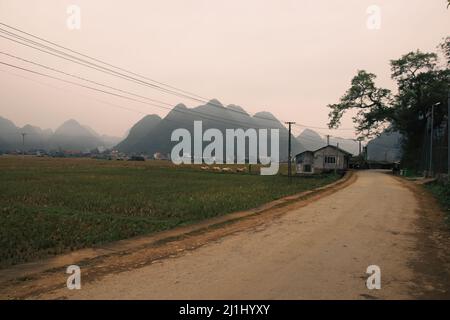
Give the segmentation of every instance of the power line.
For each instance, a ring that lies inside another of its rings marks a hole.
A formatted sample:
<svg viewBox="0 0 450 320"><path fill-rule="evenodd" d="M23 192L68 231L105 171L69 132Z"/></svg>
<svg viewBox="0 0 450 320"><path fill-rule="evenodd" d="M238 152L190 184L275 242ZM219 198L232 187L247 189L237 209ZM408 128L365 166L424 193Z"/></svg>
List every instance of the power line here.
<svg viewBox="0 0 450 320"><path fill-rule="evenodd" d="M19 41L0 35L1 37L28 47L39 51L44 53L49 54L68 61L82 65L86 67L94 69L98 71L106 73L110 75L114 76L140 84L143 84L139 81L131 80L126 77L122 76L119 74L115 74L115 72L111 72L99 69L93 65L88 65L92 63L87 62L87 63L76 61L72 59L41 49ZM256 118L270 121L274 122L279 123L278 120L263 117L254 115L253 117ZM203 103L207 103L212 106L217 107L223 108L224 107L211 102L206 100L205 101L194 99ZM249 117L249 114L245 112L237 111L239 110L228 109L229 111L241 114ZM43 65L32 62L26 60L20 57L19 59L41 66ZM6 32L9 34L13 35L11 32L3 31L0 27L0 32ZM26 41L29 39L18 36L17 36ZM167 103L158 101L167 105L172 105ZM35 42L30 40L33 44L39 44ZM52 48L45 46L45 48L52 49ZM56 51L62 54L65 54L60 51ZM76 59L76 57L70 56ZM44 67L48 69L45 65Z"/></svg>
<svg viewBox="0 0 450 320"><path fill-rule="evenodd" d="M86 96L79 93L75 94L81 95L91 100L93 100L113 107L135 112L142 114L147 114L147 113L134 109L115 104L91 97L92 96ZM30 81L55 89L65 91L67 90L64 88L54 86L47 83L42 82L38 80L29 78L15 73L0 69L1 72L7 73L27 80ZM164 120L169 122L176 123L180 125L185 125L185 123L171 119L164 119ZM302 139L302 141L304 140L306 139Z"/></svg>
<svg viewBox="0 0 450 320"><path fill-rule="evenodd" d="M154 84L149 83L110 69L97 64L75 56L54 48L48 46L38 42L31 40L16 34L0 28L0 32L16 38L38 46L45 49L55 52L60 55L53 55L58 57L87 67L92 68L98 71L106 73L127 80L159 90L166 93L171 93L183 97L188 98L188 96L183 94L177 93ZM11 41L21 44L48 54L48 52L44 50L37 49L36 47L30 46L16 40L0 35L0 37L4 38Z"/></svg>
<svg viewBox="0 0 450 320"><path fill-rule="evenodd" d="M52 71L56 72L73 77L85 81L98 85L102 86L125 93L129 94L160 103L170 105L170 104L160 101L143 96L137 95L133 93L113 87L81 77L71 74L65 72L54 68L25 59L4 52L0 52L0 53L13 58L29 63L45 68ZM47 76L53 79L58 80L75 85L82 86L82 87L98 91L105 93L112 94L124 98L129 98L124 96L108 92L87 86L81 85L73 82L58 78L47 75L23 68L7 64L4 64L11 67L15 67L25 71L29 71L42 76ZM300 142L303 140L307 140L317 142L317 141L312 139L308 139L303 136ZM264 120L278 121L273 119L263 118ZM142 103L144 102L133 99L131 100ZM121 108L133 111L137 111L122 107ZM150 104L157 107L162 107L157 105ZM176 122L176 121L168 119L166 120ZM106 103L112 105L117 107L117 105ZM205 115L199 112L197 112L203 116ZM208 119L218 121L217 119ZM196 111L190 110L191 113ZM303 125L299 125L300 127L304 127ZM234 110L227 109L227 110L234 111ZM248 116L247 112L244 114ZM231 121L225 120L229 123ZM343 139L346 140L352 140L350 139ZM103 101L99 102L107 103ZM169 110L169 108L163 108ZM180 111L179 109L174 111ZM294 122L290 124L295 124Z"/></svg>
<svg viewBox="0 0 450 320"><path fill-rule="evenodd" d="M73 93L84 97L90 100L92 100L112 107L121 109L145 115L149 113L134 109L113 103L105 101L100 99L94 98L92 96L84 95L78 92L74 92L70 90L69 91ZM39 81L39 80L29 78L19 74L0 69L0 72L2 72L16 76L26 80L31 81L50 88L59 90L63 91L67 91L67 89L51 85L47 83ZM171 119L169 119L165 118L164 120L169 122L176 123L180 125L185 125L185 123ZM316 142L316 140L310 139L306 139L302 137L301 141L306 140L312 142Z"/></svg>
<svg viewBox="0 0 450 320"><path fill-rule="evenodd" d="M118 91L122 93L128 94L154 102L164 104L170 106L172 106L168 103L164 102L133 93L128 91L117 88L110 86L82 77L62 71L58 69L47 66L30 60L24 59L15 55L14 55L0 51L0 54L28 63L62 74L81 80L86 81L90 83L110 89ZM207 116L209 120L216 120L217 117L201 113L194 110L190 110L190 112L198 113L203 116ZM239 121L239 123L244 124L248 126L254 125L249 123ZM218 118L230 123L233 121L223 118ZM58 78L53 78L53 79L62 81L62 79ZM70 84L79 85L76 83L70 82ZM158 107L163 107L153 104L151 105ZM93 89L90 87L86 87L84 88ZM45 74L38 74L42 76ZM176 108L175 111L179 111ZM167 107L163 109L168 109Z"/></svg>
<svg viewBox="0 0 450 320"><path fill-rule="evenodd" d="M43 52L49 54L71 61L96 70L102 72L128 80L135 82L136 79L121 74L107 69L97 65L93 64L88 61L82 60L76 57L72 56L60 51L55 51L53 48L31 41L31 43L35 44L70 57L80 61L75 61L71 59L68 59L59 55L56 55L49 52L17 41L6 37L2 36L4 38ZM98 85L111 89L124 93L130 94L134 96L152 101L155 101L163 104L170 105L166 103L153 99L139 95L123 90L106 85L81 77L71 74L40 64L21 58L7 54L12 57L47 69L56 72ZM84 56L94 60L105 64L104 62L99 60L79 53L68 48L62 47L63 48ZM163 91L179 95L178 93L169 91L164 88L159 87L152 85L151 86ZM7 32L7 34L17 37L30 43L30 40L16 35L12 33ZM254 116L254 118L258 118L271 121L279 122L276 120L264 117ZM119 69L135 75L137 74L124 69L119 68L106 63L108 65ZM183 94L181 96L185 98L190 98L198 101L202 101L199 99L190 97ZM228 109L231 111L242 114L248 116L248 113ZM291 126L292 122L289 125L289 139L290 141ZM95 88L90 87L81 85L82 87L95 90ZM318 127L311 127L309 128L322 129L328 130L329 129ZM304 125L298 124L298 127L309 127ZM100 92L112 94L101 89ZM125 96L113 94L122 98L126 98ZM214 103L209 102L207 103L211 105L216 106ZM45 39L39 38L38 39L48 42ZM56 80L56 77L50 77ZM142 84L139 80L137 83ZM72 82L68 82L68 83L76 84ZM64 81L63 79L57 79L59 80ZM136 102L138 100L132 99ZM183 93L187 93L184 90ZM302 140L305 140L304 136ZM346 129L340 129L343 130L348 130ZM43 75L45 74L37 73ZM224 106L219 106L222 108ZM1 31L5 32L4 30ZM102 70L98 69L101 68Z"/></svg>
<svg viewBox="0 0 450 320"><path fill-rule="evenodd" d="M130 80L125 77L118 75L116 75L110 72L101 70L93 66L80 62L78 62L69 58L64 57L60 55L41 49L13 39L0 35L0 37L17 43L25 46L39 51L59 58L87 67L107 74L118 77L125 80ZM0 28L0 33L2 32Z"/></svg>
<svg viewBox="0 0 450 320"><path fill-rule="evenodd" d="M1 22L0 24L14 30L60 48L71 52L114 68L154 82L167 87L180 91L181 94L171 90L134 78L85 60L34 41L0 28L0 31L9 35L50 50L77 60L79 61L73 61L72 59L68 59L59 55L56 55L57 57L68 60L72 62L80 64L80 60L84 66L92 68L98 71L107 73L114 76L118 76L123 79L135 82L142 85L146 85L158 90L168 93L174 94L180 97L191 99L217 107L223 108L223 106L215 104L200 96L154 80L125 69L113 65L101 60L60 45L54 42L47 40ZM0 37L4 38L43 52L50 54L49 52L39 49L0 35ZM330 130L329 128L317 127L303 125L299 123L297 126L317 129ZM279 121L269 118L267 118L254 115L253 117L265 120L278 122ZM230 110L231 111L245 115L249 115L247 113L236 110ZM352 128L341 128L338 130L355 130ZM188 94L194 95L196 97L189 96Z"/></svg>
<svg viewBox="0 0 450 320"><path fill-rule="evenodd" d="M58 54L51 53L45 50L40 49L21 42L1 35L0 36L1 37L6 39L45 53L50 54L59 58L79 64L89 68L92 68L98 71L106 73L113 76L117 76L123 79L128 80L134 82L138 84L149 86L154 89L159 89L166 93L171 93L179 96L185 98L193 98L182 94L184 95L180 95L175 92L172 92L165 89L146 82L123 74L117 72L82 59L39 43L26 38L20 36L0 28L0 32L2 32L20 39L39 46L52 51L58 53ZM192 99L199 102L206 103L215 107L223 108L223 106L215 104L210 101L194 98ZM279 121L269 118L254 116L254 117L270 121L278 122ZM244 112L239 111L230 109L230 111L242 114L248 116L248 114Z"/></svg>
<svg viewBox="0 0 450 320"><path fill-rule="evenodd" d="M166 105L171 106L171 104L154 99L134 93L117 88L97 82L98 81L93 81L89 79L72 74L62 71L58 69L54 68L29 60L20 57L7 53L0 51L0 54L2 54L21 61L41 67L51 71L59 73L68 76L81 80L100 86L115 90L120 92L125 93L141 98L154 102L159 103Z"/></svg>
<svg viewBox="0 0 450 320"><path fill-rule="evenodd" d="M294 125L298 127L305 128L307 128L319 130L328 130L326 131L335 130L351 131L355 131L355 129L353 128L346 128L332 129L324 127L320 127L304 125L299 123L295 123Z"/></svg>
<svg viewBox="0 0 450 320"><path fill-rule="evenodd" d="M77 92L77 93L74 92L70 90L69 91L78 95L80 95L90 100L92 100L112 107L122 109L129 111L135 112L140 114L147 115L148 113L138 110L108 102L100 99L94 98L90 96L84 95ZM15 73L0 69L1 72L7 73L23 79L37 83L44 86L63 91L67 91L67 89L51 85L47 83L39 81L39 80L29 78ZM185 125L185 123L171 119L164 118L166 119L163 120L181 125ZM302 138L299 142L303 142L305 140L312 142L316 142L316 140Z"/></svg>
<svg viewBox="0 0 450 320"><path fill-rule="evenodd" d="M254 124L240 122L236 121L232 121L222 118L216 118L212 116L193 110L186 111L180 110L176 108L172 109L171 108L158 105L152 103L148 103L143 101L120 94L97 88L78 83L68 80L53 76L43 73L14 65L0 61L0 65L1 64L24 71L35 74L41 76L46 77L84 88L103 93L126 99L140 103L153 106L159 108L165 109L171 111L178 112L190 115L197 114L201 117L208 120L225 123L229 123L236 126L236 123L244 123L242 124L253 126Z"/></svg>
<svg viewBox="0 0 450 320"><path fill-rule="evenodd" d="M144 115L146 115L149 113L127 107L126 107L112 103L99 99L93 97L88 95L84 95L80 93L75 93L74 91L64 88L56 86L34 79L12 72L10 72L6 70L0 69L0 72L2 72L33 82L40 84L40 85L59 90L64 91L68 91L70 92L94 101L109 105L113 107L118 108L125 110L130 111Z"/></svg>
<svg viewBox="0 0 450 320"><path fill-rule="evenodd" d="M149 113L138 110L108 102L100 99L94 98L90 96L81 94L77 92L77 93L74 92L70 90L69 91L75 94L80 95L90 100L96 101L109 106L134 112L145 115L149 115L147 114ZM19 74L0 69L0 72L2 72L19 77L23 79L37 83L41 85L49 87L53 89L61 90L62 91L66 91L67 89L51 85L47 83L39 81L39 80L29 78ZM164 121L166 121L179 124L179 125L183 125L187 124L185 123L171 119L164 118Z"/></svg>
<svg viewBox="0 0 450 320"><path fill-rule="evenodd" d="M144 112L136 109L134 109L113 103L109 102L86 95L84 95L78 92L75 92L71 90L68 90L71 92L77 95L83 96L85 98L89 100L92 100L112 107L126 110L138 113L144 115L148 115L148 112ZM34 79L29 78L19 74L0 69L0 72L3 72L26 80L31 81L50 88L60 90L64 92L66 92L66 88L57 87L47 83ZM185 123L171 119L163 119L166 121L179 124L180 125L185 125Z"/></svg>
<svg viewBox="0 0 450 320"><path fill-rule="evenodd" d="M90 59L94 61L102 63L106 65L117 69L134 75L156 83L184 93L193 95L198 97L202 99L207 99L194 93L189 92L167 84L160 82L133 72L117 66L111 64L96 58L87 55L69 48L60 45L56 43L37 36L19 29L7 24L0 22L0 24L9 28L27 35L37 39L53 45L57 47Z"/></svg>
<svg viewBox="0 0 450 320"><path fill-rule="evenodd" d="M122 68L113 65L98 59L89 56L66 47L64 47L55 43L13 27L3 23L0 24L17 31L45 42L79 55L115 68L151 81L171 88L182 92L182 93L194 95L199 98L204 99L203 97L154 80ZM39 64L30 61L19 57L14 57L16 58L48 69L54 71L67 75L102 86L115 90L133 95L138 97L168 105L170 104L132 93L116 88L112 87L80 77L70 74ZM82 60L77 57L69 55L61 51L55 51L62 54L86 63L88 64L81 64L87 67L93 68L98 71L105 72L111 75L123 77L122 75L115 72L111 73L108 69L99 66L102 70L96 68L97 65L93 64L88 61ZM27 41L54 51L55 49L41 44L17 35L1 28L0 31L4 33L8 34L20 39ZM43 52L49 54L53 53L46 51L40 49L6 37L2 36L4 38ZM329 130L329 128L318 127L302 125L303 124L294 124L299 127L319 129ZM52 54L58 57L79 64L81 63L58 55ZM232 109L227 109L230 111L248 115L247 113ZM279 122L276 120L262 117L254 116L256 118L260 118L266 120ZM339 130L354 130L351 128L342 128ZM131 78L125 75L125 79L130 80ZM157 88L166 91L166 89L155 86ZM193 98L183 94L182 97ZM199 99L195 98L194 100L200 101ZM304 136L302 140L306 140ZM210 105L215 105L209 102ZM350 140L349 138L344 140ZM170 92L175 94L175 92Z"/></svg>

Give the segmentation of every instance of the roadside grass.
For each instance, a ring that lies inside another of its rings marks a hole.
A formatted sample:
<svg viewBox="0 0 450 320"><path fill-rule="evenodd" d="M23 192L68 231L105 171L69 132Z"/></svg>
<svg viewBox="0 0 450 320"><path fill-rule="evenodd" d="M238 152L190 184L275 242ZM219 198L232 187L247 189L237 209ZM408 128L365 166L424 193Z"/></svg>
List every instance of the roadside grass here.
<svg viewBox="0 0 450 320"><path fill-rule="evenodd" d="M446 216L446 221L449 225L450 223L450 181L435 181L437 182L433 182L426 185L425 186L438 200L442 207L445 211L447 215Z"/></svg>
<svg viewBox="0 0 450 320"><path fill-rule="evenodd" d="M155 232L240 210L245 210L282 197L328 184L338 179L334 174L304 178L294 178L290 184L285 176L262 176L254 174L221 173L205 172L194 166L175 166L166 161L127 162L84 159L23 158L2 156L0 160L0 268L95 245Z"/></svg>

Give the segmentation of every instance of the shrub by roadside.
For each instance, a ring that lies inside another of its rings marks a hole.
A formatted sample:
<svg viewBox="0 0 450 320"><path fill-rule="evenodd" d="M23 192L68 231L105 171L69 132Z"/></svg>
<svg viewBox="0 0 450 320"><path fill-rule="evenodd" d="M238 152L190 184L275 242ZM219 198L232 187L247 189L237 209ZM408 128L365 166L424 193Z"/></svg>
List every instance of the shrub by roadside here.
<svg viewBox="0 0 450 320"><path fill-rule="evenodd" d="M446 212L447 214L447 220L450 224L450 181L446 180L448 181L437 181L426 185L426 187L438 200Z"/></svg>

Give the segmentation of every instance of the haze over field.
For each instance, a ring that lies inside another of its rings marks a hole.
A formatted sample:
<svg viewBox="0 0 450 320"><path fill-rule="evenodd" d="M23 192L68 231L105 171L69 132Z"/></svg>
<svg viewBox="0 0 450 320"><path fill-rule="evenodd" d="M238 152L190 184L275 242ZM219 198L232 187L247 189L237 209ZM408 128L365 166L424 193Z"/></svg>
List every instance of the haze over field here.
<svg viewBox="0 0 450 320"><path fill-rule="evenodd" d="M368 70L378 75L379 86L392 88L388 61L412 50L434 51L436 46L450 29L450 22L444 1L402 0L395 1L381 0L375 3L381 10L381 23L379 31L367 29L367 9L374 2L363 0L333 1L267 1L255 0L205 1L201 0L165 1L133 1L133 5L103 0L93 1L66 1L47 0L45 7L38 1L0 0L0 20L55 42L128 69L208 98L216 97L225 105L232 102L240 105L251 114L264 110L272 113L277 119L295 121L313 127L325 127L328 120L327 104L335 102L347 88L356 68ZM103 133L123 137L129 128L147 114L156 114L163 118L169 111L95 93L34 75L14 75L12 70L3 65L0 69L0 115L15 122L20 127L30 123L37 126L54 130L67 119L75 119ZM93 71L21 46L1 38L0 45L3 51L14 54L99 81L167 102L173 106L180 102L194 108L199 103L166 94ZM66 27L67 7L73 3L81 8L81 30L70 30ZM353 130L334 131L335 136L354 137ZM28 65L1 55L0 60L24 66ZM342 127L352 127L350 114L343 121ZM295 135L300 135L302 128L295 128ZM135 111L125 110L116 106L126 106ZM318 129L323 135L329 131Z"/></svg>

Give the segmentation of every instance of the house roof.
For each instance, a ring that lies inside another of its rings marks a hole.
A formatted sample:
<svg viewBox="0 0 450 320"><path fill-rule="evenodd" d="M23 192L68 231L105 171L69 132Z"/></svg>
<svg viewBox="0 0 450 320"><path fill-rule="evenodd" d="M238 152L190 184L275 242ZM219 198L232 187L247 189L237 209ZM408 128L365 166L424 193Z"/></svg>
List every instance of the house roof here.
<svg viewBox="0 0 450 320"><path fill-rule="evenodd" d="M337 146L332 145L328 145L326 146L325 146L314 151L314 153L323 149L328 148L326 147L330 147L332 148L340 151L346 154L351 155L353 154L347 151L337 147Z"/></svg>
<svg viewBox="0 0 450 320"><path fill-rule="evenodd" d="M302 154L307 153L315 153L323 149L330 147L348 155L352 155L352 153L348 152L347 151L337 147L337 146L332 145L329 145L322 147L313 151L307 150L300 153L295 156L296 157Z"/></svg>
<svg viewBox="0 0 450 320"><path fill-rule="evenodd" d="M303 154L310 153L314 153L314 151L306 150L302 152L295 155L295 157L296 157Z"/></svg>

